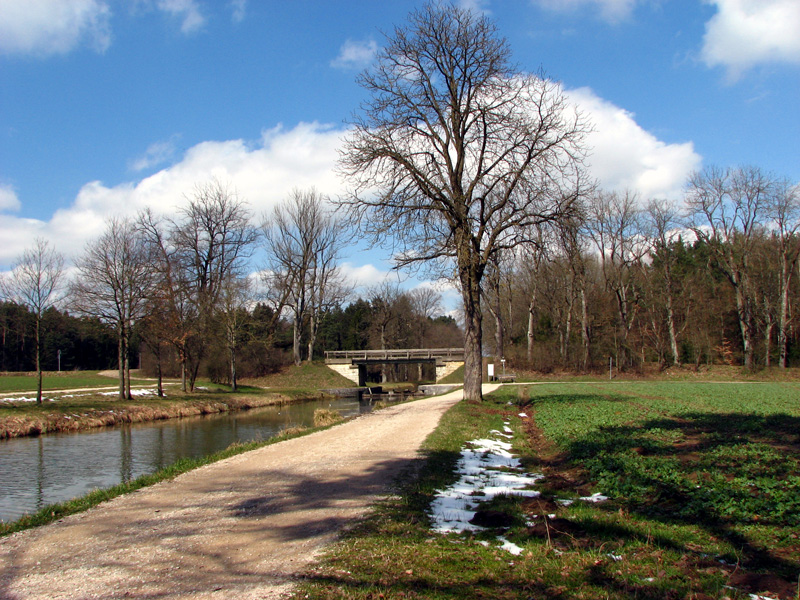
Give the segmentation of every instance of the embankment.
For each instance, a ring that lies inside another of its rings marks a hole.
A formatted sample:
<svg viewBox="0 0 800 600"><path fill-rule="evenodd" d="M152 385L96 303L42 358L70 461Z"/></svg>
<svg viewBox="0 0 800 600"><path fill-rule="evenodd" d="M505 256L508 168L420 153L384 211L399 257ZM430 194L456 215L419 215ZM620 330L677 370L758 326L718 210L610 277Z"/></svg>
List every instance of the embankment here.
<svg viewBox="0 0 800 600"><path fill-rule="evenodd" d="M26 411L19 414L0 416L0 439L60 432L72 432L100 427L120 425L127 423L138 423L251 409L264 406L304 401L310 398L291 398L281 394L272 393L252 395L232 395L221 398L208 399L198 398L166 402L150 401L132 401L128 402L110 401L99 402L94 406L59 406L59 401L49 403L35 412Z"/></svg>

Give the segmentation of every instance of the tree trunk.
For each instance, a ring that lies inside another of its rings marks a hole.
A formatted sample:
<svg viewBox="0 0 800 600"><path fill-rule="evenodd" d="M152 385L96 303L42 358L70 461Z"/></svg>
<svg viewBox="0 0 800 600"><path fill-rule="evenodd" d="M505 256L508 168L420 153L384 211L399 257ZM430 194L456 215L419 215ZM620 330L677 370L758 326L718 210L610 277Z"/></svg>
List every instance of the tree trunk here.
<svg viewBox="0 0 800 600"><path fill-rule="evenodd" d="M41 316L37 314L35 334L36 338L36 357L37 383L37 404L42 405L42 382L43 380L41 364L41 337L40 330Z"/></svg>
<svg viewBox="0 0 800 600"><path fill-rule="evenodd" d="M130 350L128 334L126 333L124 344L124 376L125 398L129 400L132 399L130 371Z"/></svg>
<svg viewBox="0 0 800 600"><path fill-rule="evenodd" d="M160 347L156 356L157 384L157 393L158 397L163 397L163 387L162 364L161 351Z"/></svg>
<svg viewBox="0 0 800 600"><path fill-rule="evenodd" d="M313 362L314 347L315 347L318 324L315 311L312 309L309 316L309 330L308 351L307 362Z"/></svg>
<svg viewBox="0 0 800 600"><path fill-rule="evenodd" d="M753 370L753 353L752 338L751 313L748 299L745 296L745 292L740 281L736 288L736 294L737 314L742 338L744 357L744 365L746 369Z"/></svg>
<svg viewBox="0 0 800 600"><path fill-rule="evenodd" d="M230 349L230 358L231 380L231 391L236 393L237 389L237 384L236 361L236 349L234 344L231 344Z"/></svg>
<svg viewBox="0 0 800 600"><path fill-rule="evenodd" d="M534 340L534 328L535 324L534 313L534 299L532 298L529 304L528 309L527 343L527 361L530 367L532 359Z"/></svg>
<svg viewBox="0 0 800 600"><path fill-rule="evenodd" d="M300 347L300 339L302 323L301 322L301 316L295 312L293 330L293 355L294 363L297 367L301 364Z"/></svg>
<svg viewBox="0 0 800 600"><path fill-rule="evenodd" d="M667 321L671 352L673 365L677 366L680 364L680 360L677 342L677 338L675 326L674 313L672 301L672 293L668 291L666 299Z"/></svg>
<svg viewBox="0 0 800 600"><path fill-rule="evenodd" d="M580 291L581 299L581 332L583 343L583 370L586 371L588 367L590 342L589 329L588 309L585 288L582 286Z"/></svg>
<svg viewBox="0 0 800 600"><path fill-rule="evenodd" d="M118 367L119 389L118 396L120 400L125 400L125 374L124 341L124 333L122 324L120 324L118 331Z"/></svg>
<svg viewBox="0 0 800 600"><path fill-rule="evenodd" d="M482 401L482 317L480 301L481 292L480 287L481 274L475 264L476 260L471 256L464 257L460 249L459 271L464 305L465 334L464 353L465 351L464 400Z"/></svg>
<svg viewBox="0 0 800 600"><path fill-rule="evenodd" d="M782 262L781 295L780 303L780 314L778 328L779 366L782 369L786 369L788 364L788 338L789 316L789 291L793 269L789 269L784 258Z"/></svg>

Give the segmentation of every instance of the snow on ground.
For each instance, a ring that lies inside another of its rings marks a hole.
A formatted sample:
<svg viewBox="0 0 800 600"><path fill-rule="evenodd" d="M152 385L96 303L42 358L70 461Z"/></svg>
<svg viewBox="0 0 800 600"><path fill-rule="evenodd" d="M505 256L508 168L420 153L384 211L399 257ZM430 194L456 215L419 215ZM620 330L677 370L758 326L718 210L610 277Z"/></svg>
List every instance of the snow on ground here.
<svg viewBox="0 0 800 600"><path fill-rule="evenodd" d="M431 506L431 517L434 530L440 533L479 531L485 528L470 523L479 507L480 502L486 502L501 494L537 497L539 492L528 488L544 476L537 474L523 474L520 460L511 454L511 443L497 439L478 439L467 443L467 447L462 450L456 469L460 477L458 481L447 489L439 491ZM495 436L512 437L509 423L504 423L504 433L494 430ZM504 541L504 546L511 551L511 542Z"/></svg>
<svg viewBox="0 0 800 600"><path fill-rule="evenodd" d="M55 398L42 396L44 397L42 398L51 401L57 400L59 398L69 398L93 395L111 396L115 396L119 394L118 390L113 391L78 394L59 394L59 396ZM20 397L0 397L0 403L5 402L13 402L17 403L32 402L36 402L36 397L18 396ZM157 390L154 388L145 388L137 389L135 388L130 391L133 396L153 396L157 394Z"/></svg>
<svg viewBox="0 0 800 600"><path fill-rule="evenodd" d="M456 467L456 473L460 476L457 482L444 490L439 490L431 505L430 514L433 530L439 533L457 533L483 531L487 528L470 523L482 504L501 494L531 497L538 497L541 493L530 488L544 475L523 473L520 461L511 452L512 447L510 442L498 439L477 439L466 443ZM514 555L518 555L523 551L519 546L502 537L498 537L501 547ZM507 421L502 432L494 429L490 433L497 438L513 438L513 433ZM606 496L596 493L579 500L596 503L608 500ZM573 500L559 500L567 507ZM549 518L556 518L553 513Z"/></svg>

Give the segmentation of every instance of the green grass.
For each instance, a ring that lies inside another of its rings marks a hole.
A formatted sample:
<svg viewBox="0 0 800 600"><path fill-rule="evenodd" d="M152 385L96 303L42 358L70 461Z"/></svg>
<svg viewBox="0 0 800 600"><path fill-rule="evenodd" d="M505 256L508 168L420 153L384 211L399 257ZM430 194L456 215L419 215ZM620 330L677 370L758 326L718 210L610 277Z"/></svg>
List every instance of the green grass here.
<svg viewBox="0 0 800 600"><path fill-rule="evenodd" d="M355 383L329 368L322 362L306 362L298 366L289 366L284 368L279 373L261 378L242 380L246 383L272 390L276 390L288 395L295 393L304 394L311 392L317 392L321 389L330 389L356 387Z"/></svg>
<svg viewBox="0 0 800 600"><path fill-rule="evenodd" d="M117 378L104 376L90 371L72 371L68 372L43 372L43 390L75 389L93 387L112 387L117 385ZM35 393L37 386L37 380L36 373L1 373L0 378L0 393L31 392ZM139 379L132 379L133 385L152 383L155 382Z"/></svg>
<svg viewBox="0 0 800 600"><path fill-rule="evenodd" d="M384 501L373 516L351 532L307 576L297 598L597 598L745 598L760 591L772 597L800 599L800 385L793 383L751 384L632 382L505 387L483 404L461 403L449 412L426 444L427 460L401 482L397 496ZM432 534L426 511L436 489L450 485L457 452L466 440L485 436L504 419L510 420L515 431L514 445L528 472L544 472L539 499L500 497L491 507L510 515L514 524L509 530L459 536ZM557 500L588 495L599 490L612 498L601 505L578 501L566 507ZM521 556L514 556L499 548L495 538L500 533L523 548ZM523 410L535 419L522 419L516 415Z"/></svg>

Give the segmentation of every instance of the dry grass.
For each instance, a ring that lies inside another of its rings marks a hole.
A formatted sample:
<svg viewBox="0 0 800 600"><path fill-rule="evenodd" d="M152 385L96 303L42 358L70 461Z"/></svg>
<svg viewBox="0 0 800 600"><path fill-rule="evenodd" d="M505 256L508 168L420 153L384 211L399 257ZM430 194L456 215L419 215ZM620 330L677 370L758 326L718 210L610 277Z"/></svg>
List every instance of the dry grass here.
<svg viewBox="0 0 800 600"><path fill-rule="evenodd" d="M342 415L336 410L324 409L315 409L313 418L315 427L325 427L333 425L339 422L343 419Z"/></svg>

